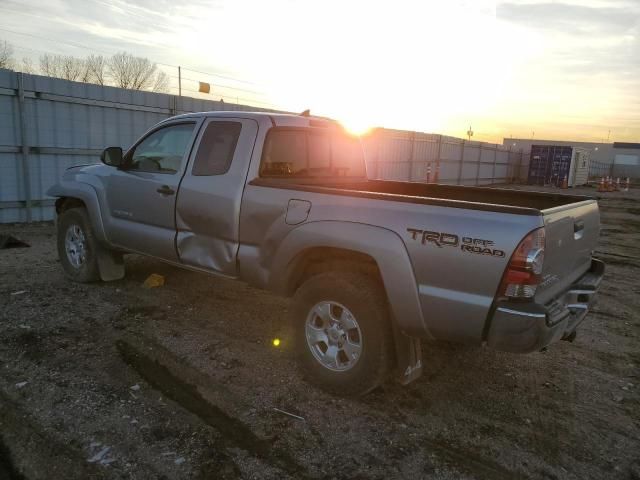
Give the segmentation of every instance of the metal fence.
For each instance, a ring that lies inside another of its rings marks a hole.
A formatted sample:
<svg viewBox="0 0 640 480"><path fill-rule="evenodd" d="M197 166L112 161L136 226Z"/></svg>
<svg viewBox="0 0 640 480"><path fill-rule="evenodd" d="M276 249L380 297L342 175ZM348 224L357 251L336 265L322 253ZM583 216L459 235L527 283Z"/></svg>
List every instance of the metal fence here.
<svg viewBox="0 0 640 480"><path fill-rule="evenodd" d="M110 145L130 146L144 131L161 120L177 114L199 111L270 111L251 106L115 88L0 70L0 223L49 220L54 217L53 199L46 196L47 189L59 180L64 171L71 166L98 162L101 149ZM498 145L466 141L452 137L396 130L379 129L363 140L371 178L422 182L427 181L468 185L483 185L525 179L528 169L528 156L520 151L510 151Z"/></svg>
<svg viewBox="0 0 640 480"><path fill-rule="evenodd" d="M0 223L51 220L54 214L53 200L44 194L50 186L56 183L66 169L75 165L96 163L103 148L110 145L130 146L141 134L157 122L174 115L198 111L230 110L237 111L267 111L255 107L162 94L121 89L14 72L0 69Z"/></svg>
<svg viewBox="0 0 640 480"><path fill-rule="evenodd" d="M395 130L380 129L363 140L370 177L380 179L465 185L486 185L490 184L519 182L527 178L529 155L521 150L512 150L501 145L465 140L447 136Z"/></svg>
<svg viewBox="0 0 640 480"><path fill-rule="evenodd" d="M591 161L589 167L589 182L593 183L599 181L603 177L607 177L611 175L613 166L612 164L594 161Z"/></svg>
<svg viewBox="0 0 640 480"><path fill-rule="evenodd" d="M611 176L615 179L619 178L624 182L626 178L629 178L632 184L637 185L640 181L640 165L635 165L613 164L611 170Z"/></svg>
<svg viewBox="0 0 640 480"><path fill-rule="evenodd" d="M628 177L633 185L637 185L640 181L640 165L630 165L610 163L594 162L592 161L590 165L589 174L589 181L592 183L596 183L605 177L612 177L614 180L619 179L624 183Z"/></svg>

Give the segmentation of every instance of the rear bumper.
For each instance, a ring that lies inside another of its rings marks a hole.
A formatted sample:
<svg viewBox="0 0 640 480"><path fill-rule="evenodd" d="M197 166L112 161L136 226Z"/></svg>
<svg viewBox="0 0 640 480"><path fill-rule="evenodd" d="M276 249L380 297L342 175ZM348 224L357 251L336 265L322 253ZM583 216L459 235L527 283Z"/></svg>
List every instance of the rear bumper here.
<svg viewBox="0 0 640 480"><path fill-rule="evenodd" d="M572 334L583 320L595 302L596 293L604 273L604 262L592 258L591 268L563 293L545 305L541 305L533 303L498 302L494 310L490 322L490 327L487 337L487 343L490 347L500 350L519 353L525 353L537 351L555 342Z"/></svg>

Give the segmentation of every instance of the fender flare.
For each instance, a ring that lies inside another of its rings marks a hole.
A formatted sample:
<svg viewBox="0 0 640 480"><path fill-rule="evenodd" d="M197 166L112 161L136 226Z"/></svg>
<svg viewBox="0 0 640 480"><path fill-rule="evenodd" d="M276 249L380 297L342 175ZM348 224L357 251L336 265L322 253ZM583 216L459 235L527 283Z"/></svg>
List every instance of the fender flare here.
<svg viewBox="0 0 640 480"><path fill-rule="evenodd" d="M361 223L336 221L318 221L306 223L294 229L284 238L272 259L268 283L270 289L279 292L285 292L288 277L295 262L305 250L320 247L328 247L352 251L368 255L377 263L388 299L393 319L398 329L407 336L432 338L428 330L422 311L417 283L407 249L400 236L388 229Z"/></svg>
<svg viewBox="0 0 640 480"><path fill-rule="evenodd" d="M46 192L48 196L60 198L75 198L81 200L86 206L94 233L100 242L109 243L106 236L97 193L94 187L88 184L75 181L74 182L63 180L53 186Z"/></svg>

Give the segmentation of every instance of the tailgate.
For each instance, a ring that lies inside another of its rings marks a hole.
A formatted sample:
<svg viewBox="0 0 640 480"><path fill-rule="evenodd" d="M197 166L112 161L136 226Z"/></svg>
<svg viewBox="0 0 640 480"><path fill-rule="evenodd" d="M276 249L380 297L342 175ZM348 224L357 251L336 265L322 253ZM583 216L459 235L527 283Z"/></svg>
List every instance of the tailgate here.
<svg viewBox="0 0 640 480"><path fill-rule="evenodd" d="M545 257L542 275L542 281L536 291L535 302L541 304L545 304L565 290L590 268L592 252L596 247L599 236L599 212L597 200L588 200L542 211L544 217L545 231Z"/></svg>

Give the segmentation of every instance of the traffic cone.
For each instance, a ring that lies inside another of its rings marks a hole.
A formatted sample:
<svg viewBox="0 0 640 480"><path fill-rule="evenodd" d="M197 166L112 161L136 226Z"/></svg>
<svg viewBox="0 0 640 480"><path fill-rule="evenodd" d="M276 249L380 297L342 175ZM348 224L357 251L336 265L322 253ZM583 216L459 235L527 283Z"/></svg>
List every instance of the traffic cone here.
<svg viewBox="0 0 640 480"><path fill-rule="evenodd" d="M601 177L601 179L598 188L597 192L605 192L605 182L604 177Z"/></svg>
<svg viewBox="0 0 640 480"><path fill-rule="evenodd" d="M567 189L568 187L568 180L567 175L565 175L563 180L561 188L563 189Z"/></svg>

